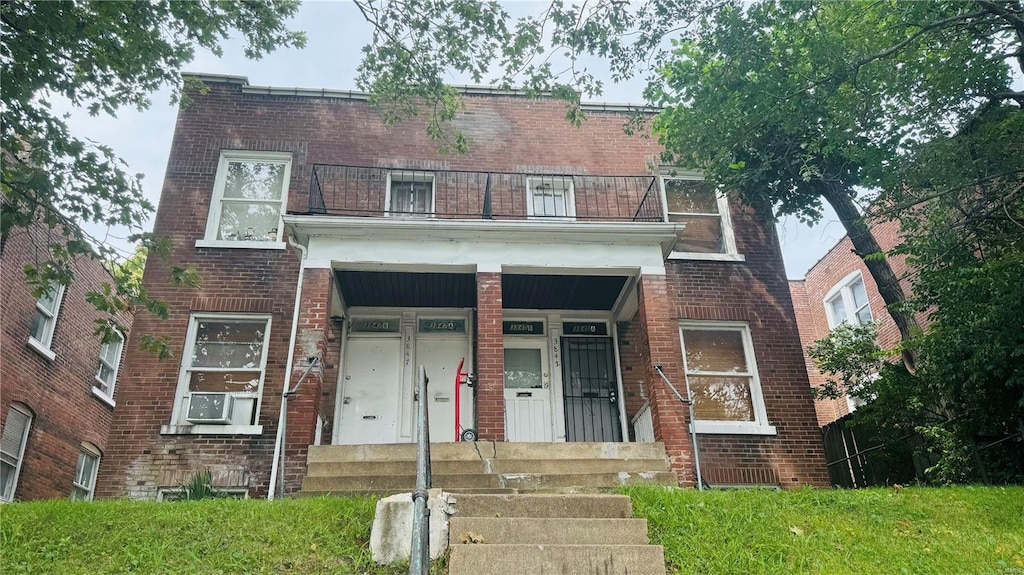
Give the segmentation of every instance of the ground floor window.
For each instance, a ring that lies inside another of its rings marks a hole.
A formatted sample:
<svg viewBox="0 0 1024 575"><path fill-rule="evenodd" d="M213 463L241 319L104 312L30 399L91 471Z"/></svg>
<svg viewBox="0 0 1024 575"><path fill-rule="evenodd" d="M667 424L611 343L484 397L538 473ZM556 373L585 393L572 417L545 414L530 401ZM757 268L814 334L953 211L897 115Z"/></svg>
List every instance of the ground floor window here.
<svg viewBox="0 0 1024 575"><path fill-rule="evenodd" d="M0 500L9 502L13 500L16 489L33 414L27 407L21 404L12 404L8 410L0 441Z"/></svg>
<svg viewBox="0 0 1024 575"><path fill-rule="evenodd" d="M81 451L79 455L71 497L72 500L81 500L92 501L94 493L96 478L100 460L100 453L97 447L90 444L83 444Z"/></svg>
<svg viewBox="0 0 1024 575"><path fill-rule="evenodd" d="M746 324L725 322L683 322L681 329L686 379L694 404L695 431L707 433L755 433L767 431L768 425L749 329Z"/></svg>
<svg viewBox="0 0 1024 575"><path fill-rule="evenodd" d="M177 425L253 425L258 411L267 360L266 351L269 338L271 320L269 316L214 314L196 314L191 317L179 381Z"/></svg>

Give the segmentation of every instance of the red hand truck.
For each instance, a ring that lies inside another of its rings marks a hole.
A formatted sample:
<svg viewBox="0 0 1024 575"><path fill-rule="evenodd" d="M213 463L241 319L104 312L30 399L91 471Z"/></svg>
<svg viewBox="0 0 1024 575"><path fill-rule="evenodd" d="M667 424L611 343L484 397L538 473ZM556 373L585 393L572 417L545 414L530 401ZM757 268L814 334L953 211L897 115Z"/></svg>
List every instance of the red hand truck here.
<svg viewBox="0 0 1024 575"><path fill-rule="evenodd" d="M461 422L461 386L466 385L471 388L474 387L473 377L467 372L463 372L465 357L460 359L454 382L455 388L455 441L477 441L477 433L475 429L471 428L463 428Z"/></svg>

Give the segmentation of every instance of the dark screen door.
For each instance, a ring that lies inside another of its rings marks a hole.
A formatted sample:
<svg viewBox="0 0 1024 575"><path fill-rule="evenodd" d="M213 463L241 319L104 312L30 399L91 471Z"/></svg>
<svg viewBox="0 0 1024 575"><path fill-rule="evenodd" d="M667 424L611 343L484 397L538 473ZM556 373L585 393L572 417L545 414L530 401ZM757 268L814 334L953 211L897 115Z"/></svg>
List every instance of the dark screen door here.
<svg viewBox="0 0 1024 575"><path fill-rule="evenodd" d="M594 442L618 442L622 440L617 391L617 382L613 350L613 340L609 337L562 337L563 389L567 441Z"/></svg>

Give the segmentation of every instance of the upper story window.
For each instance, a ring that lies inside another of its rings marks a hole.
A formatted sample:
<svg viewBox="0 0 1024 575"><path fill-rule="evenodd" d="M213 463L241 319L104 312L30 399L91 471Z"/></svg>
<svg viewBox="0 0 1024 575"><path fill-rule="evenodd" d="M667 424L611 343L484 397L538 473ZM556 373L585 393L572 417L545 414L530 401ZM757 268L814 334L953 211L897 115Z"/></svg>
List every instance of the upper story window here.
<svg viewBox="0 0 1024 575"><path fill-rule="evenodd" d="M415 216L429 215L434 213L434 177L432 173L420 172L390 172L389 177L387 202L389 214Z"/></svg>
<svg viewBox="0 0 1024 575"><path fill-rule="evenodd" d="M774 434L775 430L768 423L749 330L746 324L725 322L682 322L681 337L684 350L684 364L688 387L694 402L695 432L700 433Z"/></svg>
<svg viewBox="0 0 1024 575"><path fill-rule="evenodd" d="M291 153L224 151L221 155L212 198L205 239L196 244L201 247L278 247L282 240L281 215L287 200L291 161Z"/></svg>
<svg viewBox="0 0 1024 575"><path fill-rule="evenodd" d="M191 317L181 369L173 425L196 425L195 432L218 433L252 433L257 419L266 365L271 318L262 315L196 314Z"/></svg>
<svg viewBox="0 0 1024 575"><path fill-rule="evenodd" d="M30 333L29 343L46 356L51 359L55 357L51 349L54 332L58 315L65 290L65 286L57 282L52 282L47 291L40 296L36 303L36 311Z"/></svg>
<svg viewBox="0 0 1024 575"><path fill-rule="evenodd" d="M96 378L95 391L107 399L113 400L114 389L124 342L123 336L116 329L113 334L114 339L108 342L103 343L101 347Z"/></svg>
<svg viewBox="0 0 1024 575"><path fill-rule="evenodd" d="M719 193L697 173L674 176L661 176L661 182L667 221L685 223L686 227L680 236L673 249L672 257L688 259L741 259L738 255L730 219L727 198Z"/></svg>
<svg viewBox="0 0 1024 575"><path fill-rule="evenodd" d="M532 217L547 217L571 219L575 217L575 205L573 181L571 177L554 176L548 177L537 176L527 178L527 216Z"/></svg>
<svg viewBox="0 0 1024 575"><path fill-rule="evenodd" d="M80 500L91 501L94 495L96 478L101 456L99 449L92 445L86 443L82 445L77 464L76 469L71 496L71 500Z"/></svg>
<svg viewBox="0 0 1024 575"><path fill-rule="evenodd" d="M833 328L844 322L848 322L854 325L860 325L873 321L864 281L860 271L855 271L844 278L829 290L824 299L824 303L830 328Z"/></svg>
<svg viewBox="0 0 1024 575"><path fill-rule="evenodd" d="M13 500L16 489L32 419L32 413L27 407L21 404L16 403L9 406L0 441L0 501L9 502Z"/></svg>

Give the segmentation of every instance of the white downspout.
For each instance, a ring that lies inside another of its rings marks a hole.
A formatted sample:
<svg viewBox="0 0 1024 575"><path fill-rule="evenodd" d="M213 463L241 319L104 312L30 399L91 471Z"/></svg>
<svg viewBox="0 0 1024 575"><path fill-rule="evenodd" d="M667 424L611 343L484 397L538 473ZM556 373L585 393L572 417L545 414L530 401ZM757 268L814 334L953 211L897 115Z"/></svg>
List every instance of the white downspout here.
<svg viewBox="0 0 1024 575"><path fill-rule="evenodd" d="M288 244L295 248L301 253L300 262L289 343L289 348L280 410L268 492L268 500L274 500L278 479L279 463L283 458L284 436L285 430L287 401L292 375L293 364L304 275L304 266L307 255L307 249L300 244L295 242L293 236L288 236Z"/></svg>

